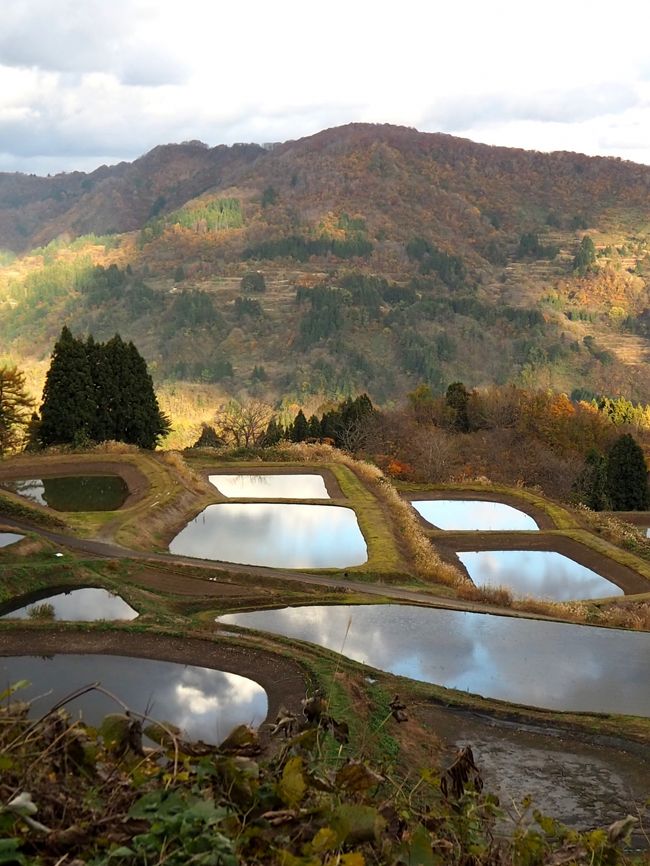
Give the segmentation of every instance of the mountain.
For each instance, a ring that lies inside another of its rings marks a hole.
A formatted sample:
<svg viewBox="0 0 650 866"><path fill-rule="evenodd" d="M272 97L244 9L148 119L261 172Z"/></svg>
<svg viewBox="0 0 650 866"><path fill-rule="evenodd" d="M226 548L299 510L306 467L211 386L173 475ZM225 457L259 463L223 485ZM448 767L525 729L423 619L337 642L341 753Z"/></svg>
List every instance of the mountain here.
<svg viewBox="0 0 650 866"><path fill-rule="evenodd" d="M314 406L361 389L380 401L398 399L422 381L439 390L459 378L471 387L510 380L533 386L624 395L649 402L650 378L644 369L650 331L649 168L617 159L492 147L445 135L386 125L353 124L265 148L250 144L210 148L198 142L159 147L130 164L47 178L0 174L0 310L4 354L27 366L42 364L62 323L104 339L117 330L138 343L158 379L188 382L187 393L205 385L211 396L248 395Z"/></svg>
<svg viewBox="0 0 650 866"><path fill-rule="evenodd" d="M32 175L0 173L0 247L19 253L45 244L62 235L72 238L89 233L99 234L128 232L139 228L150 218L165 209L173 209L210 188L229 183L233 173L266 152L258 145L244 145L208 147L200 142L188 142L184 144L159 146L132 163L123 162L113 167L103 166L91 173L74 172L45 178Z"/></svg>

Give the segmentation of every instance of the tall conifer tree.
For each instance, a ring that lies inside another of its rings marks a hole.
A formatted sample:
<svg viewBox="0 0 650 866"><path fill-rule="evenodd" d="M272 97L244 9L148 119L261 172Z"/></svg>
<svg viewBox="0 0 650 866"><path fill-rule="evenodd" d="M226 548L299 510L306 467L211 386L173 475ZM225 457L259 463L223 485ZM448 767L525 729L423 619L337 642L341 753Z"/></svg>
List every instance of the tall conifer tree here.
<svg viewBox="0 0 650 866"><path fill-rule="evenodd" d="M95 416L95 390L86 348L83 342L73 337L68 328L64 326L52 352L51 363L46 378L41 409L41 423L39 431L39 440L44 445L80 442L91 437Z"/></svg>
<svg viewBox="0 0 650 866"><path fill-rule="evenodd" d="M124 368L123 373L124 395L127 423L125 428L123 440L150 449L155 448L159 440L168 433L171 425L169 420L160 410L151 378L148 372L146 363L133 343L129 342L124 349Z"/></svg>
<svg viewBox="0 0 650 866"><path fill-rule="evenodd" d="M291 441L296 442L303 442L309 435L309 426L302 409L300 409L295 418L291 431Z"/></svg>
<svg viewBox="0 0 650 866"><path fill-rule="evenodd" d="M85 439L96 441L116 440L134 444L147 449L154 448L171 427L169 421L159 408L152 381L144 360L132 342L125 343L118 334L104 344L95 342L91 335L85 343L74 338L65 326L55 347L47 376L41 411L42 420L39 436L41 444L75 443Z"/></svg>
<svg viewBox="0 0 650 866"><path fill-rule="evenodd" d="M607 456L607 490L613 509L618 511L647 510L650 504L650 497L648 487L648 473L643 452L640 446L630 434L624 434L617 439L610 449Z"/></svg>

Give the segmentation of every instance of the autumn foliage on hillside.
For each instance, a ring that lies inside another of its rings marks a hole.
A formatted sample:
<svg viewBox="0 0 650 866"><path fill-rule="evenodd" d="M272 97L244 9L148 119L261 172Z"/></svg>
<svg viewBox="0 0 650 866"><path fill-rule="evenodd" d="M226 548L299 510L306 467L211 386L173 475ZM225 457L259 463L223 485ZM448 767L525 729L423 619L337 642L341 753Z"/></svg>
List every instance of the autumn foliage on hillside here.
<svg viewBox="0 0 650 866"><path fill-rule="evenodd" d="M475 389L509 381L521 388L571 392L580 389L650 401L650 376L644 362L650 328L650 259L643 206L650 183L650 169L617 160L489 147L443 135L390 126L353 124L265 150L254 145L210 148L195 142L157 148L132 164L46 179L0 176L0 254L0 324L9 361L27 370L42 361L63 323L107 341L116 330L140 346L156 380L187 383L184 394L211 385L216 403L245 397L308 407L309 412L363 390L380 403L397 399L422 381L439 395L456 379ZM265 279L266 292L252 303L242 281L250 273Z"/></svg>

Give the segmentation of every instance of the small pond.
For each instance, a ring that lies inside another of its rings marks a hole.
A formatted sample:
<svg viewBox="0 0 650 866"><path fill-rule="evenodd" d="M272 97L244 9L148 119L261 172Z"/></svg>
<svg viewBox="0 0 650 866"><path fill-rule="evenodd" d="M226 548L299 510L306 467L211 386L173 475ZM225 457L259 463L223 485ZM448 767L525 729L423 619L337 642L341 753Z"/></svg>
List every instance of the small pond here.
<svg viewBox="0 0 650 866"><path fill-rule="evenodd" d="M625 594L621 588L590 569L559 553L551 551L535 551L509 550L498 551L459 552L457 555L467 570L473 582L478 586L503 586L511 590L514 595L561 601L597 598Z"/></svg>
<svg viewBox="0 0 650 866"><path fill-rule="evenodd" d="M650 682L647 674L650 655L650 633L635 632L455 611L395 605L300 607L220 616L216 622L253 628L316 643L376 668L413 679L507 701L548 709L629 714L650 717Z"/></svg>
<svg viewBox="0 0 650 866"><path fill-rule="evenodd" d="M282 499L330 499L322 475L305 474L216 474L209 476L209 480L224 496L236 498Z"/></svg>
<svg viewBox="0 0 650 866"><path fill-rule="evenodd" d="M495 530L507 531L514 530L535 530L539 528L535 520L528 514L504 503L478 500L416 500L411 503L418 513L430 523L444 530L474 530L478 531Z"/></svg>
<svg viewBox="0 0 650 866"><path fill-rule="evenodd" d="M24 535L8 532L0 532L0 548L8 546L17 542L23 539Z"/></svg>
<svg viewBox="0 0 650 866"><path fill-rule="evenodd" d="M28 601L24 598L17 601L20 606L9 610L5 604L0 607L0 611L4 611L1 618L22 619L37 618L38 609L45 605L52 608L53 615L46 618L65 621L130 620L137 618L138 613L120 597L100 588L85 587L66 591L61 591L51 595L37 594L39 598Z"/></svg>
<svg viewBox="0 0 650 866"><path fill-rule="evenodd" d="M85 511L108 511L120 508L128 496L128 486L122 478L116 475L87 475L28 479L3 482L2 486L32 501L55 510L68 512Z"/></svg>
<svg viewBox="0 0 650 866"><path fill-rule="evenodd" d="M318 505L274 503L220 503L209 506L183 529L170 543L169 549L172 554L244 564L281 568L342 568L361 564L367 560L367 548L354 511L345 507Z"/></svg>
<svg viewBox="0 0 650 866"><path fill-rule="evenodd" d="M84 685L99 681L102 686L117 696L132 710L146 713L154 719L173 723L183 730L188 738L217 744L239 723L259 725L267 715L267 699L265 690L252 680L230 673L199 667L154 660L103 655L56 655L48 658L23 656L0 658L0 683L2 688L21 679L29 681L30 687L16 693L16 699L23 700L39 697L32 706L30 715L38 718L58 701ZM107 713L123 712L120 706L107 697L96 692L89 692L66 706L73 717L80 713L88 724L97 725Z"/></svg>

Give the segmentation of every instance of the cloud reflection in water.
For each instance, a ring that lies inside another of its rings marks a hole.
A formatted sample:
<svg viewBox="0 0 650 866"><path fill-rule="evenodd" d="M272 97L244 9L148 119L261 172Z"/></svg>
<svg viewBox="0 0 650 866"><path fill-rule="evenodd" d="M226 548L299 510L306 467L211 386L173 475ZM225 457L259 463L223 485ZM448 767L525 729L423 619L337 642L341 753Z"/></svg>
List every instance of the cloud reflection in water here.
<svg viewBox="0 0 650 866"><path fill-rule="evenodd" d="M622 713L650 716L650 687L646 671L650 657L650 634L481 614L394 605L371 605L363 606L315 606L221 616L218 623L255 628L315 643L374 667L427 682L513 702L561 710ZM352 624L345 638L349 618Z"/></svg>
<svg viewBox="0 0 650 866"><path fill-rule="evenodd" d="M623 590L613 583L590 569L555 551L526 551L508 550L495 551L461 552L457 554L475 584L479 586L505 586L518 596L529 596L560 601L623 595Z"/></svg>
<svg viewBox="0 0 650 866"><path fill-rule="evenodd" d="M330 499L322 475L306 474L284 474L280 475L258 474L216 474L208 476L208 480L225 496L239 498L288 499Z"/></svg>
<svg viewBox="0 0 650 866"><path fill-rule="evenodd" d="M96 655L57 655L51 658L22 657L0 658L0 688L26 678L31 684L29 689L20 691L16 697L26 699L50 693L34 702L31 715L37 717L45 713L49 707L81 686L97 681L127 704L130 709L147 713L157 720L170 722L181 728L189 738L218 744L238 723L259 725L267 715L267 699L265 690L252 680L229 673L205 668L146 659ZM81 712L85 721L95 725L108 713L121 712L121 708L112 700L95 692L90 692L66 707L73 716Z"/></svg>
<svg viewBox="0 0 650 866"><path fill-rule="evenodd" d="M346 567L361 564L367 560L366 545L358 525L355 512L349 508L334 506L273 503L222 503L209 506L183 529L170 543L169 549L172 554L246 564L293 568Z"/></svg>

